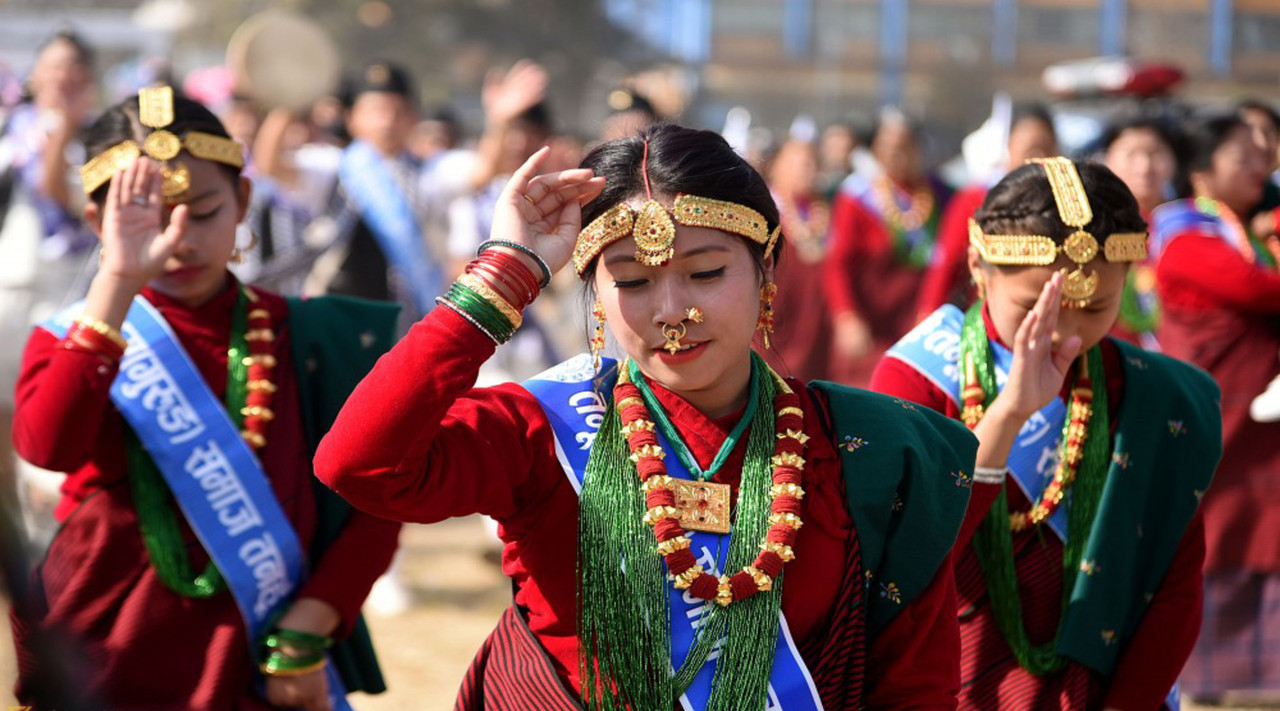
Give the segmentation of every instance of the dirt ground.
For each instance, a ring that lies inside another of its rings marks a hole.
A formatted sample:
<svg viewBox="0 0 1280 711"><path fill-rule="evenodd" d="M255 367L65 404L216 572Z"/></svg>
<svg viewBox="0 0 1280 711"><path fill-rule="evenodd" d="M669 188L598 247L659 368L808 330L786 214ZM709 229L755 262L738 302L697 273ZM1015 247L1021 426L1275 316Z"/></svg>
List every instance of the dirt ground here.
<svg viewBox="0 0 1280 711"><path fill-rule="evenodd" d="M401 574L411 594L412 605L406 613L391 617L368 616L390 690L378 696L352 695L352 706L360 711L419 711L451 708L459 683L471 659L509 601L511 589L490 555L497 549L479 519L467 518L430 526L407 526L402 536ZM12 703L13 653L6 623L0 626L0 709ZM1207 711L1207 707L1184 705L1186 711Z"/></svg>

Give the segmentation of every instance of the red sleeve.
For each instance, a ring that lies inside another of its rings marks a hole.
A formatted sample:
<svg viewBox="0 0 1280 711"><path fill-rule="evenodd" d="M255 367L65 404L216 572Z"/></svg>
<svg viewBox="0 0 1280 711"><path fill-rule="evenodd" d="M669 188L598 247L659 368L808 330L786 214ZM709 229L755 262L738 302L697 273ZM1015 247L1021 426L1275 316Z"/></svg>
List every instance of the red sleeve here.
<svg viewBox="0 0 1280 711"><path fill-rule="evenodd" d="M388 569L398 545L401 523L382 519L353 509L339 534L315 564L311 576L299 591L297 597L310 597L325 601L339 612L341 623L333 635L340 639L350 635L363 604L376 580Z"/></svg>
<svg viewBox="0 0 1280 711"><path fill-rule="evenodd" d="M948 302L949 298L958 285L964 284L968 250L968 222L985 195L985 187L973 186L958 193L947 206L940 221L935 250L925 275L918 303L918 313L920 317L926 316Z"/></svg>
<svg viewBox="0 0 1280 711"><path fill-rule="evenodd" d="M824 289L834 317L847 313L860 314L861 310L857 300L856 292L850 281L855 273L854 266L862 250L868 216L865 210L854 197L841 193L833 201L830 228L830 250L823 266Z"/></svg>
<svg viewBox="0 0 1280 711"><path fill-rule="evenodd" d="M1266 314L1280 313L1280 273L1268 270L1249 262L1222 239L1194 234L1185 234L1172 240L1161 255L1157 267L1157 278L1160 285L1160 299L1170 302L1195 306L1194 301L1208 300L1212 305L1228 307L1242 312Z"/></svg>
<svg viewBox="0 0 1280 711"><path fill-rule="evenodd" d="M1199 633L1202 619L1203 587L1202 565L1205 557L1204 521L1202 513L1198 511L1184 535L1174 559L1134 635L1119 659L1104 706L1122 711L1153 711L1160 708L1190 655Z"/></svg>
<svg viewBox="0 0 1280 711"><path fill-rule="evenodd" d="M533 508L554 489L553 481L562 479L550 427L535 397L515 384L473 390L479 367L495 350L493 342L451 310L439 306L423 319L389 352L383 356L350 396L318 449L315 461L316 476L358 508L377 516L402 521L427 523L474 513L485 513L501 521Z"/></svg>
<svg viewBox="0 0 1280 711"><path fill-rule="evenodd" d="M15 395L15 414L12 432L14 447L19 456L35 466L59 472L73 472L89 462L98 443L100 428L109 405L110 388L120 365L95 354L63 348L61 340L42 328L36 328L30 337L25 348Z"/></svg>
<svg viewBox="0 0 1280 711"><path fill-rule="evenodd" d="M868 687L866 706L873 709L957 709L960 684L959 660L960 644L956 591L952 561L950 555L942 561L931 584L892 620L871 643L868 658Z"/></svg>

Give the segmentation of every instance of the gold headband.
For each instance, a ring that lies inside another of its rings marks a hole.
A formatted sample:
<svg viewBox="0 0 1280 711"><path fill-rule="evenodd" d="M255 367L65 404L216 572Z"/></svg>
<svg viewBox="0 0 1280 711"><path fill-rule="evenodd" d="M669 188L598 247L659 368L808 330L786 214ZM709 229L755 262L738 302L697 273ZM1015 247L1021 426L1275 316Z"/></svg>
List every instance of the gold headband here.
<svg viewBox="0 0 1280 711"><path fill-rule="evenodd" d="M620 203L599 216L580 232L572 257L576 271L580 277L594 258L609 245L629 235L636 240L636 260L647 266L660 266L667 263L674 255L675 222L692 227L706 227L734 233L764 246L766 257L772 252L780 234L780 225L770 233L764 216L752 208L730 202L683 194L676 197L672 208L668 210L655 200L648 200L637 213L627 203Z"/></svg>
<svg viewBox="0 0 1280 711"><path fill-rule="evenodd" d="M151 130L141 146L131 140L122 141L86 162L80 169L83 188L86 194L91 194L137 158L144 154L160 163L162 168L162 192L167 202L174 202L190 187L190 175L188 168L180 163L171 168L169 162L175 159L183 149L197 159L214 161L237 168L244 168L243 149L238 142L221 136L190 130L180 138L165 128L174 121L173 91L170 86L146 88L139 91L139 121Z"/></svg>
<svg viewBox="0 0 1280 711"><path fill-rule="evenodd" d="M1076 264L1076 268L1065 275L1063 297L1065 306L1079 308L1088 304L1097 289L1098 279L1096 272L1085 273L1084 266L1099 255L1099 241L1083 228L1093 220L1093 213L1076 167L1069 158L1056 157L1033 160L1043 166L1048 177L1060 218L1063 223L1076 230L1059 246L1051 237L1040 235L1007 235L985 234L975 219L969 219L969 239L984 261L994 265L1039 266L1052 265L1061 253ZM1134 233L1112 233L1106 237L1102 252L1107 262L1128 262L1141 261L1147 257L1147 232Z"/></svg>

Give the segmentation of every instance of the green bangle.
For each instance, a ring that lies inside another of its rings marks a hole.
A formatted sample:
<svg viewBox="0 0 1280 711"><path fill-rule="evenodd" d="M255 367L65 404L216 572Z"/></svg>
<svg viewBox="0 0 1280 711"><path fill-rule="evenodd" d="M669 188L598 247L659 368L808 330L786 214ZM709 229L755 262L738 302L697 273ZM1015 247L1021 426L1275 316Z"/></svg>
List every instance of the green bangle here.
<svg viewBox="0 0 1280 711"><path fill-rule="evenodd" d="M495 306L465 285L455 282L444 298L445 302L479 328L498 344L505 343L515 334L515 327Z"/></svg>
<svg viewBox="0 0 1280 711"><path fill-rule="evenodd" d="M327 657L323 654L300 658L290 657L279 652L275 652L266 659L259 667L261 672L266 675L280 677L298 676L316 671L323 668L327 663Z"/></svg>
<svg viewBox="0 0 1280 711"><path fill-rule="evenodd" d="M276 649L282 647L286 643L292 646L305 648L312 651L328 649L335 642L332 638L313 634L297 630L279 628L265 639L265 646L270 649Z"/></svg>

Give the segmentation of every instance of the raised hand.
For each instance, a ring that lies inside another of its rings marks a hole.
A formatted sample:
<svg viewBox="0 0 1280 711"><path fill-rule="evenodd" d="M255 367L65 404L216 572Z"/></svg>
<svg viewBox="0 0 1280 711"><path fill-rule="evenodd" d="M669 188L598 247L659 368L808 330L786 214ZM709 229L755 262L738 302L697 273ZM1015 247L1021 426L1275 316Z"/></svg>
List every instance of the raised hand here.
<svg viewBox="0 0 1280 711"><path fill-rule="evenodd" d="M581 206L597 196L604 187L604 178L596 177L590 169L575 169L539 175L538 170L550 150L545 146L528 159L511 177L497 201L491 235L492 239L513 241L528 247L540 255L554 273L560 270L570 259L581 225Z"/></svg>
<svg viewBox="0 0 1280 711"><path fill-rule="evenodd" d="M102 254L99 273L140 288L152 279L164 273L166 261L176 253L187 228L188 210L187 205L179 205L172 210L167 227L162 219L165 206L161 191L161 169L148 158L139 158L112 178L104 204L101 230Z"/></svg>
<svg viewBox="0 0 1280 711"><path fill-rule="evenodd" d="M543 67L529 60L520 60L504 74L496 71L490 73L486 76L482 90L482 101L487 121L495 125L506 124L544 99L548 82L548 75Z"/></svg>
<svg viewBox="0 0 1280 711"><path fill-rule="evenodd" d="M1007 382L996 401L1012 414L1025 418L1042 408L1059 394L1070 366L1080 352L1081 342L1079 336L1072 336L1055 347L1052 341L1061 307L1062 274L1055 272L1045 285L1034 307L1026 316L1015 334L1013 347L1014 355Z"/></svg>

